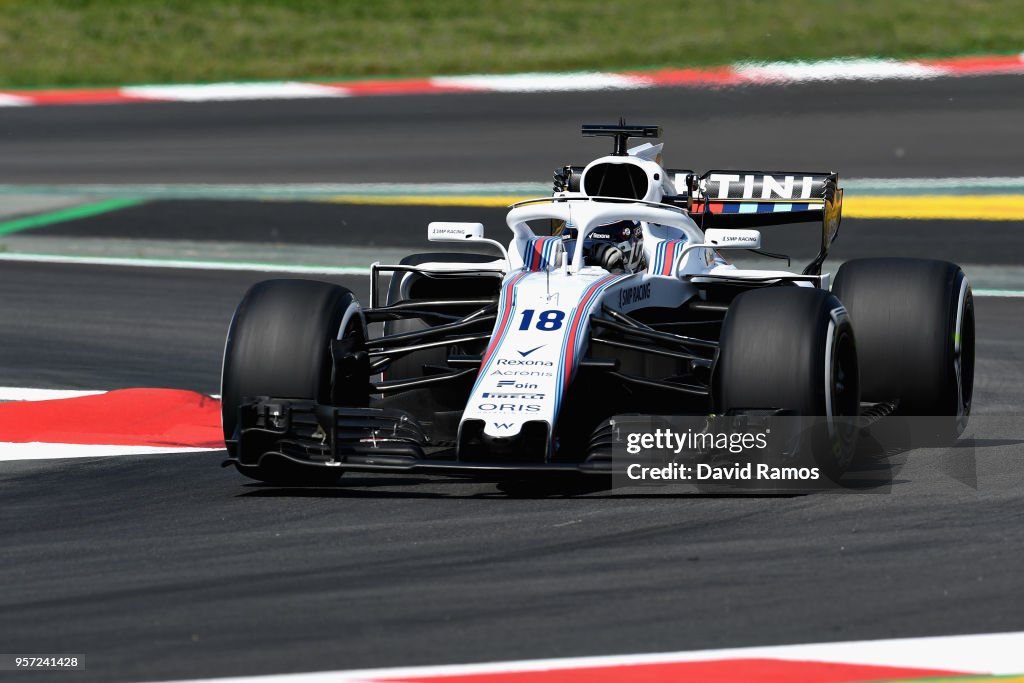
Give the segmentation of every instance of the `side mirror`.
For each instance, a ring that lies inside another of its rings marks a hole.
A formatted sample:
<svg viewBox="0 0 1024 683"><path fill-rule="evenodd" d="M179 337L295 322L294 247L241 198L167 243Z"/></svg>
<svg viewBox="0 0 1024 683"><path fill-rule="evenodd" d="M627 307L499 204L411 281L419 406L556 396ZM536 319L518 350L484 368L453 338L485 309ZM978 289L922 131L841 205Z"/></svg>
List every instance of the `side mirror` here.
<svg viewBox="0 0 1024 683"><path fill-rule="evenodd" d="M478 241L484 238L484 225L480 223L458 222L430 222L428 226L428 240L434 242L445 242Z"/></svg>
<svg viewBox="0 0 1024 683"><path fill-rule="evenodd" d="M704 233L704 242L686 245L676 258L673 272L677 272L684 256L692 250L705 248L720 249L727 248L750 249L755 250L761 248L761 234L759 230L745 229L719 229L709 228Z"/></svg>
<svg viewBox="0 0 1024 683"><path fill-rule="evenodd" d="M709 228L705 233L705 243L716 248L728 248L759 249L761 245L761 234L759 230L745 229L721 229Z"/></svg>
<svg viewBox="0 0 1024 683"><path fill-rule="evenodd" d="M484 238L484 225L480 223L458 222L430 222L428 226L428 240L432 242L471 242L488 244L498 249L501 253L506 262L506 272L511 271L511 263L505 246L495 240Z"/></svg>

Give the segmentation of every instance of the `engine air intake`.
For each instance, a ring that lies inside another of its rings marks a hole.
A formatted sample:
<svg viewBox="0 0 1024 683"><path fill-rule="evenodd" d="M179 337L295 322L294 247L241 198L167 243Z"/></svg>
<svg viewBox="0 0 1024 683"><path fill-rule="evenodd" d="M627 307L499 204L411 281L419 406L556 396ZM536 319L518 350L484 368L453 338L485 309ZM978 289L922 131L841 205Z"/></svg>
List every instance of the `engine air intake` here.
<svg viewBox="0 0 1024 683"><path fill-rule="evenodd" d="M649 182L646 172L639 166L626 163L602 163L594 165L587 170L583 179L583 188L585 193L590 196L597 196L614 197L633 200L642 200L647 196Z"/></svg>

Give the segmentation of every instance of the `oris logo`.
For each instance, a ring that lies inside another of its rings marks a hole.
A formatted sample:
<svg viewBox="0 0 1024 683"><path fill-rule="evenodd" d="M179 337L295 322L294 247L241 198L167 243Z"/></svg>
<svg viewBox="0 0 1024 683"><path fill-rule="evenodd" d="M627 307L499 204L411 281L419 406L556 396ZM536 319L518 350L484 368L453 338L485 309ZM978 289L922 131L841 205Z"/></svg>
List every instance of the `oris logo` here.
<svg viewBox="0 0 1024 683"><path fill-rule="evenodd" d="M477 410L484 412L498 412L502 413L529 412L531 413L540 412L542 406L534 404L495 403L482 403L477 406Z"/></svg>

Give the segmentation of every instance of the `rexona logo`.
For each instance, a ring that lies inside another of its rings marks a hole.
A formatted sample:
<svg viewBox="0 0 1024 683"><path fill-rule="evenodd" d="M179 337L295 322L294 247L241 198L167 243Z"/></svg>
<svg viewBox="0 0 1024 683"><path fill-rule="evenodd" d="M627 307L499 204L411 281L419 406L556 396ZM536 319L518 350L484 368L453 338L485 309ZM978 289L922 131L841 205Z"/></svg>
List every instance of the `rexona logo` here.
<svg viewBox="0 0 1024 683"><path fill-rule="evenodd" d="M550 367L554 365L553 361L514 359L498 359L496 364L502 366L537 366Z"/></svg>
<svg viewBox="0 0 1024 683"><path fill-rule="evenodd" d="M625 287L619 290L619 306L624 307L650 298L651 294L651 284L650 282L629 287Z"/></svg>
<svg viewBox="0 0 1024 683"><path fill-rule="evenodd" d="M529 393L523 392L519 393L513 392L484 392L481 398L488 399L494 399L498 400L507 399L536 400L542 400L545 398L545 394L541 393Z"/></svg>
<svg viewBox="0 0 1024 683"><path fill-rule="evenodd" d="M533 413L541 411L541 406L534 404L495 403L488 402L477 405L477 410L484 412L499 412L503 413L526 412Z"/></svg>

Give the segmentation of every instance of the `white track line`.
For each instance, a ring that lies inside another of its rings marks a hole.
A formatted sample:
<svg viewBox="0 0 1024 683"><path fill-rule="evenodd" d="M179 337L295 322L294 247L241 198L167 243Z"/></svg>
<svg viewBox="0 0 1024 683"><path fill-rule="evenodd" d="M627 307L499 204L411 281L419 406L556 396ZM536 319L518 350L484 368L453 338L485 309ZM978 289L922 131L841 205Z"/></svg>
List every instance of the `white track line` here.
<svg viewBox="0 0 1024 683"><path fill-rule="evenodd" d="M110 390L51 389L22 387L6 387L0 386L0 402L15 401L30 401L53 400L90 396L108 393ZM220 400L220 394L209 394L210 398Z"/></svg>
<svg viewBox="0 0 1024 683"><path fill-rule="evenodd" d="M542 196L550 194L550 183L525 182L510 182L480 183L264 183L242 184L205 183L143 184L71 184L51 185L29 184L0 184L0 194L31 195L35 194L71 196L184 198L189 199L209 197L243 198L286 197L327 197L339 195L423 195L427 196L446 195L508 195ZM1024 187L1024 177L1019 184Z"/></svg>
<svg viewBox="0 0 1024 683"><path fill-rule="evenodd" d="M645 79L622 74L597 72L581 72L577 73L527 73L504 75L479 75L432 77L431 83L440 87L454 87L478 89L490 92L513 93L598 91L620 89L633 89L647 86Z"/></svg>
<svg viewBox="0 0 1024 683"><path fill-rule="evenodd" d="M835 59L815 62L790 62L758 63L740 65L737 69L738 74L744 79L764 84L827 81L856 80L923 79L946 75L943 69L912 62L887 59Z"/></svg>
<svg viewBox="0 0 1024 683"><path fill-rule="evenodd" d="M121 445L46 443L36 442L22 443L0 442L0 462L31 460L43 460L94 457L114 457L136 455L171 454L202 452L213 452L224 449L185 447L166 447Z"/></svg>
<svg viewBox="0 0 1024 683"><path fill-rule="evenodd" d="M440 677L458 675L560 670L631 665L759 658L945 670L970 673L1003 675L1024 672L1024 632L951 636L726 649L648 654L567 658L472 664L352 670L205 679L190 679L189 683L352 683L390 679Z"/></svg>
<svg viewBox="0 0 1024 683"><path fill-rule="evenodd" d="M19 262L82 265L178 269L229 271L312 274L323 275L370 275L370 267L322 266L220 261L204 261L181 259L124 258L114 257L71 256L48 254L13 253L0 253L0 262Z"/></svg>
<svg viewBox="0 0 1024 683"><path fill-rule="evenodd" d="M27 98L9 94L0 93L0 107L7 107L28 106L33 104L32 100Z"/></svg>
<svg viewBox="0 0 1024 683"><path fill-rule="evenodd" d="M73 398L103 394L107 390L79 390L57 389L48 389L17 387L0 387L0 402L15 401L35 401Z"/></svg>
<svg viewBox="0 0 1024 683"><path fill-rule="evenodd" d="M289 81L284 82L219 83L188 85L173 85L137 86L121 88L121 93L127 97L153 99L159 101L180 101L189 102L288 99L323 98L344 97L349 94L343 88L309 83Z"/></svg>

